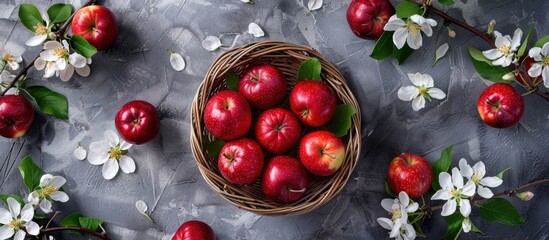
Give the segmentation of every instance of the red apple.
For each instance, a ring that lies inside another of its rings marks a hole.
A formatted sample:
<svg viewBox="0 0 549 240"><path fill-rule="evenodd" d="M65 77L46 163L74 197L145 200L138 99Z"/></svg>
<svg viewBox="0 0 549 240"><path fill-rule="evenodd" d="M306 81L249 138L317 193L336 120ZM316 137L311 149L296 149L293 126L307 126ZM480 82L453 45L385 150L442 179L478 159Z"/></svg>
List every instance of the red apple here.
<svg viewBox="0 0 549 240"><path fill-rule="evenodd" d="M253 140L246 138L235 140L225 144L221 150L218 159L218 168L224 178L230 182L236 184L248 185L256 182L260 178L264 163L264 155L260 145Z"/></svg>
<svg viewBox="0 0 549 240"><path fill-rule="evenodd" d="M216 240L215 235L213 229L207 224L201 221L194 220L192 221L188 221L182 224L178 229L172 239L173 240Z"/></svg>
<svg viewBox="0 0 549 240"><path fill-rule="evenodd" d="M305 124L310 126L317 127L324 125L332 118L335 112L337 101L336 96L332 89L323 82L311 80L304 80L306 81L301 81L296 84L290 93L290 108L295 115Z"/></svg>
<svg viewBox="0 0 549 240"><path fill-rule="evenodd" d="M150 141L156 137L159 132L160 126L160 120L156 108L151 104L145 101L139 100L135 100L127 103L120 108L115 117L115 125L118 132L119 132L123 139L132 144L142 144Z"/></svg>
<svg viewBox="0 0 549 240"><path fill-rule="evenodd" d="M35 115L34 110L32 106L24 97L17 95L7 95L3 96L0 96L0 135L7 138L16 138L24 135L31 128Z"/></svg>
<svg viewBox="0 0 549 240"><path fill-rule="evenodd" d="M288 151L297 144L301 136L301 125L299 121L291 111L283 108L273 108L275 109L270 109L262 113L259 117L255 126L255 135L257 140L266 151L275 154L281 154Z"/></svg>
<svg viewBox="0 0 549 240"><path fill-rule="evenodd" d="M478 111L482 120L487 124L493 127L500 128L506 128L515 125L521 118L524 112L524 104L522 95L517 92L513 87L507 84L497 83L486 88L479 97L477 104Z"/></svg>
<svg viewBox="0 0 549 240"><path fill-rule="evenodd" d="M345 147L342 141L334 133L323 130L312 132L303 137L300 143L298 152L300 161L302 162L305 168L315 176L328 176L334 174L342 165L345 159Z"/></svg>
<svg viewBox="0 0 549 240"><path fill-rule="evenodd" d="M255 66L251 68L243 75L239 84L239 91L249 102L252 107L259 109L267 109L272 108L280 104L286 97L288 86L285 77L279 69L272 65L266 64L264 65Z"/></svg>
<svg viewBox="0 0 549 240"><path fill-rule="evenodd" d="M98 5L92 5L83 8L76 12L72 21L72 26L71 26L73 34L80 35L98 50L103 50L112 45L116 41L118 34L118 28L115 17L108 8Z"/></svg>
<svg viewBox="0 0 549 240"><path fill-rule="evenodd" d="M299 161L294 158L287 156L277 156L268 161L261 182L262 189L266 197L278 203L289 203L294 202L302 198L305 194L305 192L309 184L308 176L306 172Z"/></svg>
<svg viewBox="0 0 549 240"><path fill-rule="evenodd" d="M211 97L206 106L204 112L204 119L205 125L209 132L215 137L222 140L232 140L243 136L250 130L252 118L250 106L244 97L240 93L230 90L226 90L218 93Z"/></svg>
<svg viewBox="0 0 549 240"><path fill-rule="evenodd" d="M387 174L387 180L388 184L393 191L398 194L402 191L406 192L411 198L418 198L427 192L431 187L433 176L433 171L431 165L418 155L410 153L402 153L396 157L390 162Z"/></svg>
<svg viewBox="0 0 549 240"><path fill-rule="evenodd" d="M353 33L360 38L369 39L378 39L384 31L383 29L389 18L395 14L395 10L388 0L353 0L350 4L347 10L347 21Z"/></svg>

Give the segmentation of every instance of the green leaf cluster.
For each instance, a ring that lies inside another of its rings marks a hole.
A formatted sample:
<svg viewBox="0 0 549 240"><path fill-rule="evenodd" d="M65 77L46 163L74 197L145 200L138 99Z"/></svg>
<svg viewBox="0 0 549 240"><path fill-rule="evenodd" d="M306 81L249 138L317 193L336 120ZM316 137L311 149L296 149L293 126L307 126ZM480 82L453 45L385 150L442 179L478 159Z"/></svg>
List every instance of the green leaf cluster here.
<svg viewBox="0 0 549 240"><path fill-rule="evenodd" d="M487 58L478 50L472 47L468 46L468 49L471 60L477 72L482 78L498 83L504 83L508 84L512 82L503 79L504 75L510 72L508 68L500 66L493 66L492 61Z"/></svg>
<svg viewBox="0 0 549 240"><path fill-rule="evenodd" d="M96 231L99 229L100 225L104 223L104 221L99 219L91 218L84 217L83 215L78 212L74 212L65 217L61 222L60 225L64 227L82 227L88 229L92 231ZM83 234L82 232L78 231L71 231L71 233L82 236Z"/></svg>
<svg viewBox="0 0 549 240"><path fill-rule="evenodd" d="M19 169L23 182L29 191L30 192L34 191L39 185L40 183L40 178L44 175L44 171L34 163L31 156L25 156L19 165Z"/></svg>
<svg viewBox="0 0 549 240"><path fill-rule="evenodd" d="M352 116L356 114L357 110L351 105L347 104L341 104L336 107L335 114L325 126L327 130L332 132L338 137L342 137L347 135L349 130L352 125Z"/></svg>
<svg viewBox="0 0 549 240"><path fill-rule="evenodd" d="M53 91L43 86L33 86L26 88L26 92L36 104L38 108L42 113L54 116L60 119L68 119L68 102L65 96L59 93Z"/></svg>
<svg viewBox="0 0 549 240"><path fill-rule="evenodd" d="M321 76L322 65L321 65L320 61L316 58L311 58L301 63L298 72L298 81L309 80L311 80L322 81Z"/></svg>

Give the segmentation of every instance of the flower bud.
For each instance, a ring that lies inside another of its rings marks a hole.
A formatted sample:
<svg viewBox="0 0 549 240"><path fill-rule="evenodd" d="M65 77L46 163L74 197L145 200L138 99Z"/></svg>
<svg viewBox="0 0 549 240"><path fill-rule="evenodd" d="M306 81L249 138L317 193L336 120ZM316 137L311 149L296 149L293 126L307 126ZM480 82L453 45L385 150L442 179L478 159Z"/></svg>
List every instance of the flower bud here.
<svg viewBox="0 0 549 240"><path fill-rule="evenodd" d="M48 37L51 41L52 40L56 39L56 34L54 32L50 32L48 35Z"/></svg>
<svg viewBox="0 0 549 240"><path fill-rule="evenodd" d="M522 192L518 194L517 195L518 198L524 201L528 201L532 199L534 196L534 194L532 192L528 191L526 192Z"/></svg>
<svg viewBox="0 0 549 240"><path fill-rule="evenodd" d="M456 36L456 32L449 26L447 26L448 34L449 37L451 38L455 38Z"/></svg>
<svg viewBox="0 0 549 240"><path fill-rule="evenodd" d="M487 32L490 36L491 35L495 32L494 31L495 28L496 22L493 18L489 23L487 28Z"/></svg>
<svg viewBox="0 0 549 240"><path fill-rule="evenodd" d="M510 72L506 74L502 77L503 80L510 81L515 81L516 79L515 74L514 72Z"/></svg>

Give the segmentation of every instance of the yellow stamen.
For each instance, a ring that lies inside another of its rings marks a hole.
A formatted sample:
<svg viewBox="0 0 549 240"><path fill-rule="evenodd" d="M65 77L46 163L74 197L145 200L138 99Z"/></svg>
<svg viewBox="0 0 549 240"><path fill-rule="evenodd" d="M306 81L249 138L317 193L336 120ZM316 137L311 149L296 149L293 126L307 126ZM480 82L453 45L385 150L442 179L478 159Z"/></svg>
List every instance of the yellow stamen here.
<svg viewBox="0 0 549 240"><path fill-rule="evenodd" d="M497 50L501 53L505 55L509 55L510 53L510 46L506 45L501 45Z"/></svg>
<svg viewBox="0 0 549 240"><path fill-rule="evenodd" d="M459 191L456 189L451 189L453 190L449 193L454 197L460 196L459 195Z"/></svg>
<svg viewBox="0 0 549 240"><path fill-rule="evenodd" d="M113 147L115 148L111 148L110 152L109 150L110 155L110 159L114 159L119 160L123 155L122 151L117 147Z"/></svg>
<svg viewBox="0 0 549 240"><path fill-rule="evenodd" d="M423 31L423 27L419 25L412 23L411 22L408 26L409 33L413 36L414 36L420 32L422 29Z"/></svg>
<svg viewBox="0 0 549 240"><path fill-rule="evenodd" d="M66 57L65 56L67 53L66 49L62 47L60 48L54 49L54 55L58 56L60 58Z"/></svg>
<svg viewBox="0 0 549 240"><path fill-rule="evenodd" d="M15 220L15 219L11 221L8 225L9 228L14 229L19 229L23 227L23 224L21 220Z"/></svg>
<svg viewBox="0 0 549 240"><path fill-rule="evenodd" d="M15 62L15 60L13 56L13 55L10 54L9 51L6 51L3 56L2 60L8 62Z"/></svg>
<svg viewBox="0 0 549 240"><path fill-rule="evenodd" d="M33 26L33 28L35 31L35 35L45 35L47 34L47 30L46 26L45 26L41 24L37 24L36 26Z"/></svg>
<svg viewBox="0 0 549 240"><path fill-rule="evenodd" d="M474 174L471 178L472 181L476 184L478 184L480 180L480 176L476 174Z"/></svg>
<svg viewBox="0 0 549 240"><path fill-rule="evenodd" d="M42 191L42 194L45 198L45 196L49 196L52 193L58 191L58 188L56 188L52 186L47 185L47 186L44 187Z"/></svg>
<svg viewBox="0 0 549 240"><path fill-rule="evenodd" d="M402 214L401 216L401 213L400 209L393 209L393 211L391 213L391 218L393 221L397 219L401 218Z"/></svg>
<svg viewBox="0 0 549 240"><path fill-rule="evenodd" d="M543 61L543 65L547 65L545 66L549 65L549 56L548 58L544 58Z"/></svg>

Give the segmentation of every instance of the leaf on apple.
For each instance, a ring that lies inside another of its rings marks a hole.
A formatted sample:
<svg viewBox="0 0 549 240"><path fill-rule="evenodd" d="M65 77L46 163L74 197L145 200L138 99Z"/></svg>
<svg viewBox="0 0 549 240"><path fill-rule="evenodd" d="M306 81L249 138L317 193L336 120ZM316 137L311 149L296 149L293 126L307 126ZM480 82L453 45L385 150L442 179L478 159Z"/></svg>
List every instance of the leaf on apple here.
<svg viewBox="0 0 549 240"><path fill-rule="evenodd" d="M445 235L445 239L457 239L460 234L462 231L462 222L464 221L464 217L461 215L459 211L458 211L453 214L449 216L444 217L444 218L448 224L448 228Z"/></svg>
<svg viewBox="0 0 549 240"><path fill-rule="evenodd" d="M22 23L25 27L33 32L35 32L34 26L36 26L39 24L45 25L44 20L43 20L39 11L34 5L26 3L22 3L19 7L18 15Z"/></svg>
<svg viewBox="0 0 549 240"><path fill-rule="evenodd" d="M207 154L211 156L212 158L217 159L223 146L225 145L225 142L221 140L219 140L209 141L204 135L204 142L203 144Z"/></svg>
<svg viewBox="0 0 549 240"><path fill-rule="evenodd" d="M352 124L352 117L357 111L353 106L346 104L341 104L336 107L335 114L326 125L326 127L329 131L334 133L338 137L342 137L348 134L348 132Z"/></svg>
<svg viewBox="0 0 549 240"><path fill-rule="evenodd" d="M495 176L501 179L503 179L503 177L505 173L506 172L512 168L507 168L505 169Z"/></svg>
<svg viewBox="0 0 549 240"><path fill-rule="evenodd" d="M408 46L407 42L401 49L398 49L394 44L393 47L393 55L394 55L396 60L398 61L399 65L403 63L413 52L414 50Z"/></svg>
<svg viewBox="0 0 549 240"><path fill-rule="evenodd" d="M440 173L448 171L450 166L452 162L451 154L453 149L453 144L442 151L440 159L435 162L433 166L434 178L432 182L432 188L435 192L441 188L439 184L439 177Z"/></svg>
<svg viewBox="0 0 549 240"><path fill-rule="evenodd" d="M383 33L377 41L375 46L370 55L370 57L375 59L378 60L382 60L387 58L393 54L393 44L392 37L394 33L393 31L384 31Z"/></svg>
<svg viewBox="0 0 549 240"><path fill-rule="evenodd" d="M471 47L468 47L471 60L477 72L482 78L498 83L503 83L508 84L512 82L510 81L504 80L503 77L505 74L509 73L509 69L505 67L499 66L493 66L490 60L485 57L481 52Z"/></svg>
<svg viewBox="0 0 549 240"><path fill-rule="evenodd" d="M230 70L227 74L226 79L226 84L229 89L235 91L239 92L239 86L240 78L235 72L231 71Z"/></svg>
<svg viewBox="0 0 549 240"><path fill-rule="evenodd" d="M520 58L525 52L527 48L529 40L534 29L533 26L531 26L529 31L522 44L518 50L517 53L517 58Z"/></svg>
<svg viewBox="0 0 549 240"><path fill-rule="evenodd" d="M454 0L438 0L438 2L444 5L445 5L449 6L454 4L455 3Z"/></svg>
<svg viewBox="0 0 549 240"><path fill-rule="evenodd" d="M322 81L321 76L322 65L321 65L320 61L316 58L311 58L301 63L301 64L298 71L298 81L307 80L313 80Z"/></svg>
<svg viewBox="0 0 549 240"><path fill-rule="evenodd" d="M77 52L86 58L91 58L97 51L98 50L85 39L79 35L73 35L70 40L70 44L72 48L74 48L76 52Z"/></svg>
<svg viewBox="0 0 549 240"><path fill-rule="evenodd" d="M31 97L35 102L41 112L50 115L54 116L60 119L68 119L68 102L65 96L59 93L53 91L45 87L41 86L33 86L26 88L26 91Z"/></svg>
<svg viewBox="0 0 549 240"><path fill-rule="evenodd" d="M536 47L540 47L541 49L545 43L549 42L549 35L546 35L542 37L543 38L538 39L534 45Z"/></svg>
<svg viewBox="0 0 549 240"><path fill-rule="evenodd" d="M73 8L71 4L64 4L58 3L60 4L53 4L47 11L48 16L52 24L58 23L62 23L68 20L73 12Z"/></svg>
<svg viewBox="0 0 549 240"><path fill-rule="evenodd" d="M34 191L35 188L39 186L40 182L40 178L44 175L44 171L34 163L31 156L27 156L22 159L22 160L18 167L22 178L23 182L29 191L30 192Z"/></svg>
<svg viewBox="0 0 549 240"><path fill-rule="evenodd" d="M396 9L396 11L397 17L402 19L405 18L410 18L408 17L418 14L416 15L421 15L423 14L423 10L416 4L412 2L408 1L403 1L403 2L397 5L395 9Z"/></svg>
<svg viewBox="0 0 549 240"><path fill-rule="evenodd" d="M498 222L503 224L514 225L519 225L524 224L524 219L519 215L517 211L509 201L505 199L501 198L493 198L488 200L480 206L479 212L481 217L486 220L490 222Z"/></svg>

